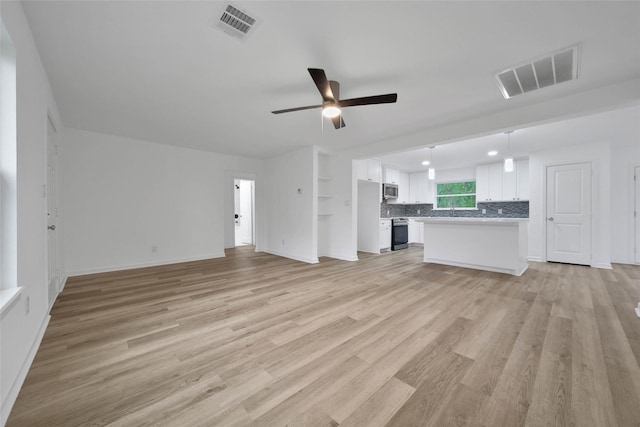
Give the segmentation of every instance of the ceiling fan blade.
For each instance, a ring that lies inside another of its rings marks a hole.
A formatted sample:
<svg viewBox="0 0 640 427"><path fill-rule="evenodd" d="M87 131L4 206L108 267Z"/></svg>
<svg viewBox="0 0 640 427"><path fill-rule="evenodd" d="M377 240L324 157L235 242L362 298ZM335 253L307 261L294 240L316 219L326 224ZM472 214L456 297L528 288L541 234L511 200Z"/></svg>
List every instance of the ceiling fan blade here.
<svg viewBox="0 0 640 427"><path fill-rule="evenodd" d="M272 111L272 114L278 114L290 112L305 110L311 109L322 108L322 105L312 105L314 106L309 106L299 107L287 109Z"/></svg>
<svg viewBox="0 0 640 427"><path fill-rule="evenodd" d="M339 129L346 126L342 117L342 114L339 115L331 119L332 123L333 122L335 129Z"/></svg>
<svg viewBox="0 0 640 427"><path fill-rule="evenodd" d="M348 99L339 101L339 105L344 108L345 107L376 104L393 103L397 102L397 92L392 94L388 94Z"/></svg>
<svg viewBox="0 0 640 427"><path fill-rule="evenodd" d="M327 79L325 72L322 69L308 68L308 70L313 80L322 96L323 101L328 101L335 102L335 97L331 89L330 83Z"/></svg>

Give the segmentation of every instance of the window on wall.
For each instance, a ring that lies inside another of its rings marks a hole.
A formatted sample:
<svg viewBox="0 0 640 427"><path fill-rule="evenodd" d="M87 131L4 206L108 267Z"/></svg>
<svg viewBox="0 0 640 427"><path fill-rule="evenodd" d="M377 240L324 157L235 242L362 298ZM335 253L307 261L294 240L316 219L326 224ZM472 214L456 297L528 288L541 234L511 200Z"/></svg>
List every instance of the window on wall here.
<svg viewBox="0 0 640 427"><path fill-rule="evenodd" d="M0 91L1 95L0 100L0 148L0 312L7 305L9 300L17 293L17 156L17 115L16 92L16 52L12 41L6 28L0 19Z"/></svg>
<svg viewBox="0 0 640 427"><path fill-rule="evenodd" d="M476 209L476 181L463 181L460 182L436 183L436 209L449 209L453 208L458 209L471 208Z"/></svg>

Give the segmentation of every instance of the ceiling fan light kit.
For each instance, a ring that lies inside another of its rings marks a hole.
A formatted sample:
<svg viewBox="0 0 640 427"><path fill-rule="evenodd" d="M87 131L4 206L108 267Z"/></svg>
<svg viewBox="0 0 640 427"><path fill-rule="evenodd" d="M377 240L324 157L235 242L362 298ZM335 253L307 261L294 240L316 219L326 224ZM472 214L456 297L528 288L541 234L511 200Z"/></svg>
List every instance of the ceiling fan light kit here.
<svg viewBox="0 0 640 427"><path fill-rule="evenodd" d="M323 69L307 68L322 97L322 104L316 105L292 108L272 111L273 114L277 114L310 109L322 108L322 115L331 119L336 130L346 126L342 116L342 109L346 107L391 103L397 102L397 93L378 95L341 100L339 97L340 86L337 81L329 81Z"/></svg>
<svg viewBox="0 0 640 427"><path fill-rule="evenodd" d="M322 115L328 118L334 118L338 117L341 113L341 109L338 107L334 105L328 105L324 107L323 107Z"/></svg>

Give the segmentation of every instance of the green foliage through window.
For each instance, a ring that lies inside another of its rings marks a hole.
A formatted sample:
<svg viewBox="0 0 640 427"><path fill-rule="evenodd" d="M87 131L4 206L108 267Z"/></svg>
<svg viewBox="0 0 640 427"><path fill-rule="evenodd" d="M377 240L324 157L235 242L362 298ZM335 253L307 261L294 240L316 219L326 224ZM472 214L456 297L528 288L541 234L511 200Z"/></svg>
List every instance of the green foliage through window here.
<svg viewBox="0 0 640 427"><path fill-rule="evenodd" d="M436 208L476 208L476 181L466 181L464 182L438 183L437 186L437 193Z"/></svg>

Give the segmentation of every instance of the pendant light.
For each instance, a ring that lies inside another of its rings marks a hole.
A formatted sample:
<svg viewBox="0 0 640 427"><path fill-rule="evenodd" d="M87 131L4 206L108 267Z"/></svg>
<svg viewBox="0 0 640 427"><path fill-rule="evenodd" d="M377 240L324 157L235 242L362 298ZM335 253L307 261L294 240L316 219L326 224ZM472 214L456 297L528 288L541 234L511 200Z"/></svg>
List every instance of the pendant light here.
<svg viewBox="0 0 640 427"><path fill-rule="evenodd" d="M513 172L514 168L514 164L512 155L510 153L510 136L513 131L508 131L504 133L507 134L508 139L508 143L506 152L506 156L504 160L504 171L507 172Z"/></svg>
<svg viewBox="0 0 640 427"><path fill-rule="evenodd" d="M432 167L431 166L428 170L428 179L430 180L434 180L435 178L435 169ZM430 165L432 165L432 149L436 147L432 146L428 148L430 148L429 154L430 152Z"/></svg>

